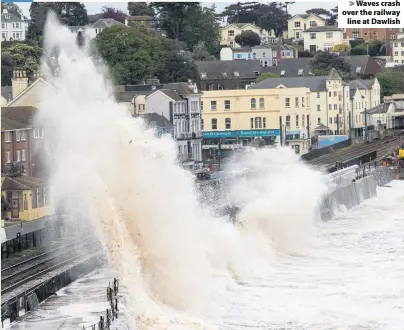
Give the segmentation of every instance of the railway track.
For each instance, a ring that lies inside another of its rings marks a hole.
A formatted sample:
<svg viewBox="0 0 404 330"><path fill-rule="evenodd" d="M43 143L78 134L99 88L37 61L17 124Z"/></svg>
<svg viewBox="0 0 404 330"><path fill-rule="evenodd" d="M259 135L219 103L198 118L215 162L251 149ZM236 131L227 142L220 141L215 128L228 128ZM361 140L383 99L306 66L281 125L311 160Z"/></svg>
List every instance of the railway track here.
<svg viewBox="0 0 404 330"><path fill-rule="evenodd" d="M91 251L94 249L100 251L99 243L92 241L82 244L82 241L75 241L57 249L42 254L10 267L3 269L1 273L1 283L2 289L1 294L8 292L16 287L16 284L26 283L27 279L32 280L32 278L43 274L45 272L52 270L57 266L63 265L83 255L82 254L78 255L76 251L80 250ZM87 251L84 255L88 255Z"/></svg>
<svg viewBox="0 0 404 330"><path fill-rule="evenodd" d="M88 259L94 256L99 255L103 255L99 247L90 250L84 253L79 254L72 257L68 259L62 261L54 265L48 267L39 271L39 269L32 274L16 281L9 282L5 287L2 285L1 295L3 295L18 288L23 285L35 280L39 279L41 277L66 265L71 264L77 261Z"/></svg>
<svg viewBox="0 0 404 330"><path fill-rule="evenodd" d="M308 163L315 166L322 166L333 165L337 162L342 161L342 162L365 155L372 152L377 151L384 146L387 148L391 148L392 145L399 142L401 137L395 137L391 138L387 138L375 141L364 146L352 149L345 152L339 153L337 154L327 155L327 157L314 159Z"/></svg>

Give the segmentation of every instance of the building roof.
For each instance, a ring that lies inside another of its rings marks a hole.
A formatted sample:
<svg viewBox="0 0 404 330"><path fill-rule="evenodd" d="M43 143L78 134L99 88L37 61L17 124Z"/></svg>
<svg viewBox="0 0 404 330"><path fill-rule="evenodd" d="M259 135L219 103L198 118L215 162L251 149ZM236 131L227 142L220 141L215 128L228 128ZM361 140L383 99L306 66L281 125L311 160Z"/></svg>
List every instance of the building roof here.
<svg viewBox="0 0 404 330"><path fill-rule="evenodd" d="M163 86L165 87L162 88L166 89L170 89L175 91L180 95L187 95L194 94L198 94L200 93L195 93L193 86L188 86L190 85L186 82L180 82L176 83L169 83Z"/></svg>
<svg viewBox="0 0 404 330"><path fill-rule="evenodd" d="M139 116L144 119L149 125L154 126L161 128L173 128L174 126L168 119L161 115L156 113L150 113L146 114L143 114Z"/></svg>
<svg viewBox="0 0 404 330"><path fill-rule="evenodd" d="M403 38L395 39L397 40L392 40L393 43L398 42L404 42L404 36Z"/></svg>
<svg viewBox="0 0 404 330"><path fill-rule="evenodd" d="M98 20L102 18L102 14L100 13L98 14L96 14L88 15L88 19L90 24L93 23L97 22Z"/></svg>
<svg viewBox="0 0 404 330"><path fill-rule="evenodd" d="M12 14L7 12L7 10L3 10L2 14L1 15L1 19L2 23L22 22L24 22L25 21L15 15Z"/></svg>
<svg viewBox="0 0 404 330"><path fill-rule="evenodd" d="M2 86L1 89L1 93L2 97L6 99L8 101L10 101L12 98L12 86Z"/></svg>
<svg viewBox="0 0 404 330"><path fill-rule="evenodd" d="M372 108L367 110L367 114L383 114L387 113L389 106L389 104L387 103L382 103Z"/></svg>
<svg viewBox="0 0 404 330"><path fill-rule="evenodd" d="M6 176L3 181L2 184L1 190L3 191L28 190L41 188L46 186L46 182L42 179L28 176L22 176L10 177Z"/></svg>
<svg viewBox="0 0 404 330"><path fill-rule="evenodd" d="M34 121L35 116L39 110L37 108L29 106L20 106L18 107L2 107L1 112L2 126L2 130L11 130L16 129L31 128ZM3 127L4 124L4 129Z"/></svg>
<svg viewBox="0 0 404 330"><path fill-rule="evenodd" d="M279 74L284 70L285 72L283 77L309 76L311 76L310 62L314 58L304 58L282 59L279 64L277 68ZM351 67L351 73L356 74L365 74L367 66L369 61L374 61L374 66L381 72L381 66L372 58L368 55L357 55L355 56L340 56L345 59ZM298 74L299 70L303 70L302 74Z"/></svg>
<svg viewBox="0 0 404 330"><path fill-rule="evenodd" d="M330 71L328 77L327 75L327 80L342 80L341 76L340 76L335 68L332 68Z"/></svg>
<svg viewBox="0 0 404 330"><path fill-rule="evenodd" d="M100 19L91 25L91 28L107 28L116 25L124 25L124 24L112 18L102 18Z"/></svg>
<svg viewBox="0 0 404 330"><path fill-rule="evenodd" d="M234 60L232 61L199 61L195 62L197 69L199 75L202 80L215 80L219 79L223 80L238 79L254 79L257 75L253 72L258 72L259 75L262 72L267 71L262 68L260 60Z"/></svg>
<svg viewBox="0 0 404 330"><path fill-rule="evenodd" d="M297 14L295 15L288 20L290 20L298 16L304 19L306 19L311 16L313 16L322 20L325 21L325 19L317 15L311 14Z"/></svg>
<svg viewBox="0 0 404 330"><path fill-rule="evenodd" d="M371 89L373 85L374 81L373 79L366 79L368 80L360 79L355 79L357 80L349 81L349 84L350 88L355 89Z"/></svg>
<svg viewBox="0 0 404 330"><path fill-rule="evenodd" d="M343 29L339 29L338 27L334 26L314 26L305 30L304 32L326 32L335 31L339 31L343 32Z"/></svg>
<svg viewBox="0 0 404 330"><path fill-rule="evenodd" d="M136 93L137 92L131 91L117 91L115 94L116 101L119 102L131 102Z"/></svg>
<svg viewBox="0 0 404 330"><path fill-rule="evenodd" d="M150 16L145 16L139 15L141 16L128 16L125 18L129 21L160 21L161 19Z"/></svg>
<svg viewBox="0 0 404 330"><path fill-rule="evenodd" d="M288 88L293 88L306 87L313 91L322 91L326 90L326 83L327 77L323 76L313 76L309 77L300 77L278 78L270 78L266 79L259 83L255 84L250 87L252 89L267 89L276 88L281 85L282 85Z"/></svg>
<svg viewBox="0 0 404 330"><path fill-rule="evenodd" d="M184 101L184 100L176 91L169 89L160 89L158 91L164 94L170 98L174 101ZM149 96L152 95L151 93Z"/></svg>

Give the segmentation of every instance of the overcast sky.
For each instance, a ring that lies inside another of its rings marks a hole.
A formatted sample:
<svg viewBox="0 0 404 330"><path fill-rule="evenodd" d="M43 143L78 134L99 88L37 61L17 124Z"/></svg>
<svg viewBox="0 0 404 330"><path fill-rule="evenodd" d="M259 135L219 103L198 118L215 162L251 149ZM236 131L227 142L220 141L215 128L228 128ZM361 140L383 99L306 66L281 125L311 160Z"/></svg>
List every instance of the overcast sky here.
<svg viewBox="0 0 404 330"><path fill-rule="evenodd" d="M293 15L305 13L306 10L313 8L323 8L328 10L337 6L337 1L331 1L327 0L322 2L318 1L314 2L298 2L290 6L289 12ZM88 3L84 3L89 14L95 14L100 13L103 6L111 7L119 9L127 13L127 2L110 2ZM29 9L30 3L17 3L22 10L25 16L29 18ZM222 2L223 3L217 2L219 3L215 3L218 12L222 11L225 6L229 4L229 2L226 3ZM201 2L205 6L211 6L214 2Z"/></svg>

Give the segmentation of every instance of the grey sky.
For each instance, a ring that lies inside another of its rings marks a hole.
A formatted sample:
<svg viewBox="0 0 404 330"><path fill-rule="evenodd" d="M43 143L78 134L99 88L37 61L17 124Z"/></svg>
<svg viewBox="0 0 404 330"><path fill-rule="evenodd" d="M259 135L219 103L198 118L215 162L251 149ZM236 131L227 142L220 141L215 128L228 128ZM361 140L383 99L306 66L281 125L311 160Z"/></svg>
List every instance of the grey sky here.
<svg viewBox="0 0 404 330"><path fill-rule="evenodd" d="M298 2L290 6L289 12L293 15L298 14L305 13L306 10L313 8L321 8L329 10L337 5L337 1L330 1L329 0L322 2L319 1L315 2ZM102 2L98 3L85 3L85 5L89 14L95 14L101 12L101 7L106 6L116 8L121 10L127 13L127 2ZM30 3L24 3L20 2L22 3L17 3L22 10L25 16L29 17L29 9ZM221 11L230 2L224 3L225 2L220 3L215 3L217 11ZM205 6L210 6L215 2L201 2Z"/></svg>

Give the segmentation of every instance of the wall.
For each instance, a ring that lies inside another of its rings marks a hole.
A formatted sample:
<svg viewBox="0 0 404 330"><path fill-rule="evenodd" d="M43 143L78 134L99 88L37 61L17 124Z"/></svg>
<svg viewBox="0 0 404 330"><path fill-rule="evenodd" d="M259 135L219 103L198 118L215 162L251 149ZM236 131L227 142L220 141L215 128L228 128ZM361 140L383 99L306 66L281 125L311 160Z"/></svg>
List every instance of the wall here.
<svg viewBox="0 0 404 330"><path fill-rule="evenodd" d="M337 188L337 189L325 198L320 208L321 219L326 222L335 216L336 211L341 210L342 207L348 210L363 203L366 200L377 196L377 186L383 186L392 180L392 171L388 168L378 167L380 168L375 169L372 174L368 176L355 181L348 185Z"/></svg>
<svg viewBox="0 0 404 330"><path fill-rule="evenodd" d="M303 32L304 44L304 50L310 50L310 46L316 46L316 51L331 51L334 46L343 42L343 31L331 31L317 32L308 30L307 32ZM315 39L311 39L311 35L315 35Z"/></svg>
<svg viewBox="0 0 404 330"><path fill-rule="evenodd" d="M324 26L326 22L322 19L313 15L311 15L306 19L303 18L297 15L293 17L288 21L288 38L297 39L303 39L303 37L302 32L307 29L311 27L310 25L310 21L314 21L315 23L316 24L312 26ZM300 26L296 27L294 22L299 22ZM296 32L300 33L300 36L296 36Z"/></svg>

